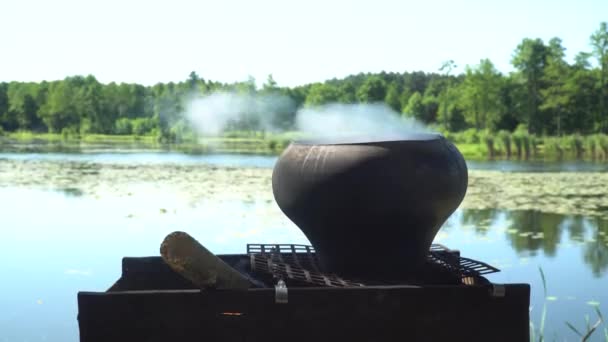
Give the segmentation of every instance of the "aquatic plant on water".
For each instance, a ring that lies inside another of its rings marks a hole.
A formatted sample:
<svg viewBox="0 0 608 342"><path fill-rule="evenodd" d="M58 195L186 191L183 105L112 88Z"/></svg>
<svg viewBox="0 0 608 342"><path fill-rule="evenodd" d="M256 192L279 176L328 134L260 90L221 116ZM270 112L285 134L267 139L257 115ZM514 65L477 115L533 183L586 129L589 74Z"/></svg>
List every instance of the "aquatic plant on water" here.
<svg viewBox="0 0 608 342"><path fill-rule="evenodd" d="M585 315L586 326L585 327L586 329L584 333L577 329L574 325L569 322L564 323L575 333L580 337L582 342L588 341L591 336L603 322L603 317L601 312L598 307L594 307L598 318L595 323L591 326L589 315ZM608 333L606 329L604 329L606 340L608 342Z"/></svg>
<svg viewBox="0 0 608 342"><path fill-rule="evenodd" d="M539 332L538 330L539 336L538 341L540 342L544 341L544 328L546 319L547 309L547 292L546 281L543 270L539 267L540 276L542 281L544 298L543 303L543 307L539 327ZM534 323L530 319L530 341L536 341L535 334L535 328Z"/></svg>
<svg viewBox="0 0 608 342"><path fill-rule="evenodd" d="M575 333L580 337L582 342L588 341L591 336L599 327L604 321L602 313L597 306L594 306L598 318L593 325L590 322L589 314L585 316L586 325L584 333L569 322L564 323ZM539 265L539 272L542 280L544 300L543 301L543 305L538 332L538 341L541 342L545 340L544 331L547 313L547 287L545 275L541 267ZM530 320L530 341L536 341L536 331L535 326L532 320ZM604 328L605 341L608 342L608 328Z"/></svg>

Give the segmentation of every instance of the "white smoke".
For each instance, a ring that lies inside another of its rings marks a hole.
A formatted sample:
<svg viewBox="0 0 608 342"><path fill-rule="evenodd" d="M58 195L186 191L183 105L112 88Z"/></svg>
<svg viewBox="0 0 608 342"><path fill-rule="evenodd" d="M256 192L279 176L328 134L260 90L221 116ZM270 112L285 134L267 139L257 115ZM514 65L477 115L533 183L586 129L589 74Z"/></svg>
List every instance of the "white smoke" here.
<svg viewBox="0 0 608 342"><path fill-rule="evenodd" d="M197 132L204 135L213 136L218 135L223 132L230 121L238 119L242 114L243 110L247 107L245 98L226 93L216 93L211 95L194 99L189 102L186 108L186 114L188 119L194 126Z"/></svg>
<svg viewBox="0 0 608 342"><path fill-rule="evenodd" d="M216 136L230 128L230 125L239 122L253 122L262 129L268 131L279 131L282 129L281 124L278 119L280 115L295 110L295 105L289 97L277 95L255 95L221 92L217 92L206 96L193 98L186 106L186 117L191 122L198 133L205 136Z"/></svg>
<svg viewBox="0 0 608 342"><path fill-rule="evenodd" d="M394 140L406 138L413 134L430 132L425 126L412 118L405 118L383 103L371 104L340 104L336 103L313 107L305 107L298 110L295 114L295 126L290 129L300 131L306 138L336 141L341 141L350 139L385 140ZM206 136L217 136L229 129L236 122L242 121L254 122L264 131L279 132L285 131L286 127L282 123L280 115L295 111L295 105L291 99L285 96L277 95L254 95L220 92L201 97L195 98L188 103L186 110L187 117L199 134Z"/></svg>
<svg viewBox="0 0 608 342"><path fill-rule="evenodd" d="M332 104L311 108L304 108L297 112L296 121L298 129L315 139L334 141L342 141L355 140L359 141L396 140L406 138L412 134L430 132L424 125L411 118L405 118L383 103L373 104Z"/></svg>

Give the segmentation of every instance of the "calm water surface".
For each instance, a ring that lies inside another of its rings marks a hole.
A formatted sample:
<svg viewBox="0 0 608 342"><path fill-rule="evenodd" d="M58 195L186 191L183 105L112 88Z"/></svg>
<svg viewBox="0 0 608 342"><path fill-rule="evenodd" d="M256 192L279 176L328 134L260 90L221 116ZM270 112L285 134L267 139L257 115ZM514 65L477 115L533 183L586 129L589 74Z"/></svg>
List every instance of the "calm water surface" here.
<svg viewBox="0 0 608 342"><path fill-rule="evenodd" d="M243 253L247 242L273 242L307 243L306 239L296 227L284 217L274 203L221 200L192 203L175 194L168 194L154 189L130 196L88 196L76 191L46 191L23 187L0 187L2 247L0 251L0 272L3 276L0 285L0 341L78 341L76 294L79 290L104 291L119 277L122 257L158 255L159 245L165 235L175 230L186 230L215 253ZM583 330L586 313L595 321L594 306L599 306L608 317L608 222L588 217L556 215L530 211L458 210L448 221L436 237L436 241L461 251L462 255L487 262L501 269L500 273L488 276L491 281L499 283L531 283L533 292L531 314L534 323L538 326L543 303L547 302L547 324L544 335L550 340L577 340L563 322L568 321ZM175 153L99 154L13 154L3 153L0 159L44 159L118 163L208 163L218 165L272 167L276 157L223 155L209 156L188 156ZM539 266L547 277L548 294L543 295ZM510 166L509 171L517 171L534 166ZM469 166L493 169L490 162ZM579 165L580 170L596 167ZM593 337L599 341L602 330Z"/></svg>
<svg viewBox="0 0 608 342"><path fill-rule="evenodd" d="M0 152L0 160L33 160L56 161L69 161L89 163L134 164L208 164L220 166L273 168L278 156L265 155L215 154L187 154L176 152L117 152L103 151L97 152L73 153L36 153ZM604 162L584 161L528 161L524 162L515 160L495 160L491 161L466 161L470 170L492 170L508 172L608 172L608 163Z"/></svg>

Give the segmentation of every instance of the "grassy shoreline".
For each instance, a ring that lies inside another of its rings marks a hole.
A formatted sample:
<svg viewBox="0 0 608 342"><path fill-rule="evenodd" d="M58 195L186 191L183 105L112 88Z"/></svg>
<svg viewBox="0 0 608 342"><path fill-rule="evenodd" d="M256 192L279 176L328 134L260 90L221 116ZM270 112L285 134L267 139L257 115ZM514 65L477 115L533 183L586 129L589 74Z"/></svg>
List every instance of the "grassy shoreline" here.
<svg viewBox="0 0 608 342"><path fill-rule="evenodd" d="M6 150L7 147L19 145L34 145L42 151L53 152L62 150L78 152L80 148L100 146L108 147L176 151L193 154L220 153L279 155L289 143L302 135L297 132L279 133L236 131L226 133L222 136L208 137L191 137L173 142L161 141L156 135L108 135L100 134L66 135L50 133L16 132L6 132L0 136L0 150ZM502 160L597 160L604 161L608 160L608 146L605 146L608 137L604 135L549 137L536 138L530 137L518 138L515 133L508 135L502 132L493 136L479 134L472 137L464 133L448 133L444 135L454 143L466 159L473 160L497 159ZM522 142L517 139L530 139Z"/></svg>

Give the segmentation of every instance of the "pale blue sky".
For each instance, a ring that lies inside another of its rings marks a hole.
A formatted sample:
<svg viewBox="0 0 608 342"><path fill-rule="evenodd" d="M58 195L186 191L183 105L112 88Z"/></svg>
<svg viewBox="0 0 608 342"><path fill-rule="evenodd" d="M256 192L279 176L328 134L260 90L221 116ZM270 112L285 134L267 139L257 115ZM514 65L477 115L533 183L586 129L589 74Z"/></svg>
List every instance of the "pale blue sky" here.
<svg viewBox="0 0 608 342"><path fill-rule="evenodd" d="M490 58L501 72L511 71L510 58L515 47L524 37L548 39L555 36L562 38L570 61L577 52L589 49L589 35L598 28L600 21L608 21L608 0L580 0L572 1L528 0L413 1L251 0L186 1L182 0L148 1L111 0L97 1L73 0L0 0L0 81L34 81L59 79L76 74L93 74L102 82L136 82L146 84L184 80L192 69L206 79L228 82L245 80L250 74L262 82L270 72L281 85L298 85L361 72L398 71L437 71L443 60L454 59L459 66L456 72L461 72L466 64L476 64L482 58Z"/></svg>

